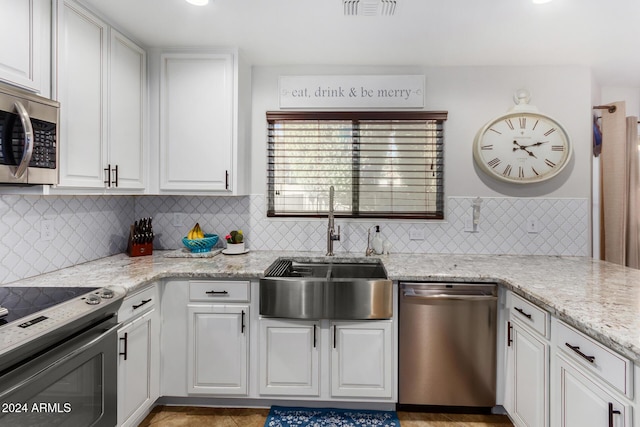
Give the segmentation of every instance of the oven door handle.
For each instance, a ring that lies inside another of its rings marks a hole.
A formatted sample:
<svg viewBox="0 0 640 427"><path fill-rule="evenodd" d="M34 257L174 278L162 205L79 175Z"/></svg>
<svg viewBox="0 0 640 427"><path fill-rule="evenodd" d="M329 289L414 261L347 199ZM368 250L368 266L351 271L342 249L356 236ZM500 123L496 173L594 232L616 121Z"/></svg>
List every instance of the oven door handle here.
<svg viewBox="0 0 640 427"><path fill-rule="evenodd" d="M13 174L15 178L20 179L23 177L26 172L32 157L33 149L33 129L30 118L26 109L20 101L16 101L14 105L19 116L24 130L24 148L22 158L16 170Z"/></svg>
<svg viewBox="0 0 640 427"><path fill-rule="evenodd" d="M120 325L115 325L107 329L102 328L102 332L96 337L94 333L88 337L76 348L70 351L58 350L63 354L60 358L57 353L50 356L53 361L46 364L46 366L40 369L26 378L11 386L7 389L0 391L0 401L2 401L5 396L9 396L14 392L22 387L28 386L28 384L36 380L38 376L51 369L54 369L70 360L100 344L100 342L110 335L115 335Z"/></svg>

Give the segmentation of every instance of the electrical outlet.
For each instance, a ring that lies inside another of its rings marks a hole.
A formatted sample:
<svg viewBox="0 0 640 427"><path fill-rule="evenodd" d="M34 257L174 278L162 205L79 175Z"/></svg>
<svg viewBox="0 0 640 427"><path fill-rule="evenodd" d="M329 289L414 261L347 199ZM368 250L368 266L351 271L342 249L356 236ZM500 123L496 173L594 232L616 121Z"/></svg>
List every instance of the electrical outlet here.
<svg viewBox="0 0 640 427"><path fill-rule="evenodd" d="M186 213L176 212L173 215L172 225L175 227L180 227L184 226L185 214Z"/></svg>
<svg viewBox="0 0 640 427"><path fill-rule="evenodd" d="M41 223L41 240L45 241L49 241L53 239L55 231L54 225L54 221L52 220L42 220Z"/></svg>
<svg viewBox="0 0 640 427"><path fill-rule="evenodd" d="M526 225L526 229L528 233L539 233L540 229L540 225L538 219L534 217L529 217L527 220Z"/></svg>
<svg viewBox="0 0 640 427"><path fill-rule="evenodd" d="M424 230L412 228L409 232L409 236L410 240L424 240Z"/></svg>
<svg viewBox="0 0 640 427"><path fill-rule="evenodd" d="M473 218L466 218L464 222L464 231L467 232L477 232L478 230L478 225L474 225L476 226L474 228Z"/></svg>

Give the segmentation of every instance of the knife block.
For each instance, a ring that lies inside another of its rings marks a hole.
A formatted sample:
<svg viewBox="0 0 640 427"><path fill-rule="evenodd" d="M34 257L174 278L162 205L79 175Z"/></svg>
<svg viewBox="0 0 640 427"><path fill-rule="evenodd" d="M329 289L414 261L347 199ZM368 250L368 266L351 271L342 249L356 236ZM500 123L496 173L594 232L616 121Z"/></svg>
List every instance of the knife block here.
<svg viewBox="0 0 640 427"><path fill-rule="evenodd" d="M141 256L152 255L153 251L153 243L134 243L133 239L134 233L134 227L132 224L130 227L130 231L128 239L127 254L131 257L136 257Z"/></svg>

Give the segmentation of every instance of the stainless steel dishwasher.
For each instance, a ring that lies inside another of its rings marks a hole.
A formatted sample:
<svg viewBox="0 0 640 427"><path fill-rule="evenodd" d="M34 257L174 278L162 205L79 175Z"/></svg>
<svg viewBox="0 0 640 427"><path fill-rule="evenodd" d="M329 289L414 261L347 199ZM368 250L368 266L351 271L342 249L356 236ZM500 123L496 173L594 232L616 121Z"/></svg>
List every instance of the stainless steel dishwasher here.
<svg viewBox="0 0 640 427"><path fill-rule="evenodd" d="M488 283L400 282L399 325L399 405L425 405L479 407L494 407L496 402L496 369L497 285Z"/></svg>

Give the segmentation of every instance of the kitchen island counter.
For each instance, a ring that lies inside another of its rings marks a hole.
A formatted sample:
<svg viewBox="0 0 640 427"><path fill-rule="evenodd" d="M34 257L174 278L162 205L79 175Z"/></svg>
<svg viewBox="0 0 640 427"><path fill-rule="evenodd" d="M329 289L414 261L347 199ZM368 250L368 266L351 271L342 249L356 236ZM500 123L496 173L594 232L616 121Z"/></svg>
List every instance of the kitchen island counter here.
<svg viewBox="0 0 640 427"><path fill-rule="evenodd" d="M494 281L523 296L562 320L640 364L640 271L593 259L588 257L465 255L437 254L392 254L380 256L390 278L394 280L409 280ZM157 251L151 256L131 258L123 253L11 283L12 286L76 286L99 287L118 284L131 292L155 281L167 278L262 278L265 271L278 257L292 257L310 259L326 259L322 254L314 253L267 251L252 251L243 255L226 256L222 254L209 258L167 257L167 251ZM341 253L331 259L367 262L367 258L359 254Z"/></svg>

